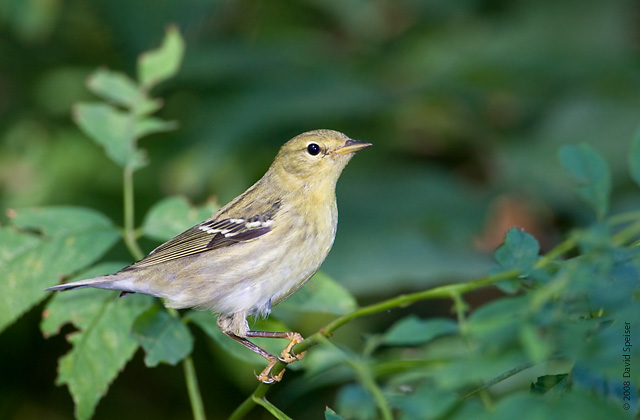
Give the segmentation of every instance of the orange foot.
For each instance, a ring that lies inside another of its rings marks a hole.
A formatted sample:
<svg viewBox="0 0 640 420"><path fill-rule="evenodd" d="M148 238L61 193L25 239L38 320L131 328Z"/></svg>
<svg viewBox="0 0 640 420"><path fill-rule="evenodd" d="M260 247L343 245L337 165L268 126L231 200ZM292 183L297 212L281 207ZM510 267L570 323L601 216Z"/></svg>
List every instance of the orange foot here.
<svg viewBox="0 0 640 420"><path fill-rule="evenodd" d="M286 369L284 369L274 377L271 373L272 369L278 361L278 359L275 359L270 362L260 374L256 376L259 381L266 384L272 384L281 380Z"/></svg>
<svg viewBox="0 0 640 420"><path fill-rule="evenodd" d="M303 341L303 337L297 332L292 332L287 338L291 340L290 342L281 353L281 360L287 363L291 363L302 359L306 353L306 351L296 355L291 352L292 348L297 344Z"/></svg>

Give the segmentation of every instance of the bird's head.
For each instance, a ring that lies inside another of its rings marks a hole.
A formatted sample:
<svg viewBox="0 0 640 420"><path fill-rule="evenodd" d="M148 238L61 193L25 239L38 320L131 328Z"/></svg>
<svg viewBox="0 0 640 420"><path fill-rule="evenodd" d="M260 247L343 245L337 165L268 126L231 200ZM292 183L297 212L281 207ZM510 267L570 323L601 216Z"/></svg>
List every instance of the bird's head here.
<svg viewBox="0 0 640 420"><path fill-rule="evenodd" d="M279 172L283 171L287 177L292 176L305 183L327 182L334 185L346 165L353 156L354 152L370 146L370 143L351 139L344 134L336 131L323 129L303 133L293 138L283 145L275 159L272 169Z"/></svg>

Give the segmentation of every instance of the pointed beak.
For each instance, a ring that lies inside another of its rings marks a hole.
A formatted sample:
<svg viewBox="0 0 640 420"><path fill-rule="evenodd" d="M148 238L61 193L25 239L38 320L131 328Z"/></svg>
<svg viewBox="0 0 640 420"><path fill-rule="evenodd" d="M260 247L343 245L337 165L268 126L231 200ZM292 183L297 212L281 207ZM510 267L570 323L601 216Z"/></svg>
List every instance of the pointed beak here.
<svg viewBox="0 0 640 420"><path fill-rule="evenodd" d="M355 140L348 139L343 146L335 150L334 153L342 155L355 152L373 145L371 143Z"/></svg>

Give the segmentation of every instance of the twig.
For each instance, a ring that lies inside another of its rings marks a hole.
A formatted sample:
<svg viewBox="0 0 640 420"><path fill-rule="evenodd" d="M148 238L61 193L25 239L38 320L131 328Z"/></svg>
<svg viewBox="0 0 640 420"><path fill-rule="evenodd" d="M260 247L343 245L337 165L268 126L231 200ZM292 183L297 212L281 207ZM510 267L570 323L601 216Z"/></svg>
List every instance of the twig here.
<svg viewBox="0 0 640 420"><path fill-rule="evenodd" d="M468 282L443 286L428 290L399 296L371 305L362 308L337 318L303 341L295 345L292 350L295 354L299 354L309 348L318 344L334 333L338 328L355 319L381 312L395 308L408 306L422 300L441 298L449 298L453 295L465 293L507 279L517 277L520 273L516 270L510 270ZM256 399L261 400L266 394L271 385L260 384L256 389L230 416L228 420L239 420L245 417L256 405ZM271 372L274 376L281 372L287 365L283 362L278 362L273 368Z"/></svg>

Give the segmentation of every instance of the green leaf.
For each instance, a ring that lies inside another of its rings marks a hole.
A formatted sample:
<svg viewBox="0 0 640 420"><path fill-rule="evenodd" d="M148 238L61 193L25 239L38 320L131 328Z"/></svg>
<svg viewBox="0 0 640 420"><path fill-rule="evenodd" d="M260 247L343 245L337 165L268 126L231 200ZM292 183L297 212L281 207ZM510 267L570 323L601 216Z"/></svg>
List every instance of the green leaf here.
<svg viewBox="0 0 640 420"><path fill-rule="evenodd" d="M139 89L135 82L124 74L101 68L92 73L87 82L87 85L92 92L101 97L118 105L132 110L139 115L151 113L159 109L161 105L160 101L148 99Z"/></svg>
<svg viewBox="0 0 640 420"><path fill-rule="evenodd" d="M518 334L519 328L525 313L528 309L531 297L527 295L498 299L482 306L478 308L470 314L468 321L469 335L474 338L490 346L513 347Z"/></svg>
<svg viewBox="0 0 640 420"><path fill-rule="evenodd" d="M325 420L344 420L344 418L339 415L333 410L327 406L325 410Z"/></svg>
<svg viewBox="0 0 640 420"><path fill-rule="evenodd" d="M66 336L74 348L59 360L58 385L67 384L76 406L76 419L88 419L92 417L98 402L107 391L110 384L134 354L138 346L130 332L135 319L153 303L153 297L137 294L119 299L118 292L88 288L74 291L56 294L47 306L41 328L45 336L57 333L64 324L71 323L79 330ZM113 263L97 266L80 278L91 277L112 272L123 266Z"/></svg>
<svg viewBox="0 0 640 420"><path fill-rule="evenodd" d="M121 167L130 166L135 170L144 166L148 163L144 152L136 148L136 133L134 117L107 104L97 103L80 103L73 108L73 114L76 124L93 140L104 148L108 157Z"/></svg>
<svg viewBox="0 0 640 420"><path fill-rule="evenodd" d="M105 300L115 292L99 289L85 288L67 292L56 292L48 303L43 315L40 328L45 338L59 333L61 327L68 323L73 325L78 328L86 328L89 324L89 320L95 313L95 300ZM90 278L116 272L128 264L121 262L108 262L98 264L68 280L71 281ZM63 306L69 304L66 308Z"/></svg>
<svg viewBox="0 0 640 420"><path fill-rule="evenodd" d="M529 323L524 323L520 325L520 340L531 361L536 364L545 361L550 355L553 349L547 342L544 336L538 332L535 326Z"/></svg>
<svg viewBox="0 0 640 420"><path fill-rule="evenodd" d="M495 251L494 256L499 265L505 269L517 269L524 273L528 272L534 265L538 258L540 248L536 239L528 233L518 228L511 228L507 233L503 244Z"/></svg>
<svg viewBox="0 0 640 420"><path fill-rule="evenodd" d="M618 419L631 418L622 408L620 404L611 399L608 400L597 395L583 391L575 387L571 392L562 393L562 398L546 398L549 396L522 392L514 392L498 401L490 417L485 418L498 419L509 419L516 418L526 420L553 419Z"/></svg>
<svg viewBox="0 0 640 420"><path fill-rule="evenodd" d="M345 418L364 419L369 419L373 420L378 418L377 408L373 397L359 384L349 384L342 387L335 398L338 410Z"/></svg>
<svg viewBox="0 0 640 420"><path fill-rule="evenodd" d="M175 26L170 26L167 31L164 39L160 48L143 53L139 58L138 63L138 78L140 83L146 90L150 90L154 86L163 81L175 75L179 69L184 53L184 42L178 30Z"/></svg>
<svg viewBox="0 0 640 420"><path fill-rule="evenodd" d="M327 373L334 369L345 365L345 361L354 357L348 350L334 346L317 346L312 351L307 353L302 362L305 368L305 377L312 381L316 378L320 379L321 376L326 377Z"/></svg>
<svg viewBox="0 0 640 420"><path fill-rule="evenodd" d="M385 333L383 341L385 344L405 346L424 344L442 335L455 334L458 330L458 326L456 322L452 320L444 318L436 318L424 320L412 315L402 319L397 322Z"/></svg>
<svg viewBox="0 0 640 420"><path fill-rule="evenodd" d="M3 292L0 296L0 332L30 308L48 296L44 289L60 282L60 279L85 267L100 258L119 238L119 232L105 216L92 210L68 207L50 207L46 208L19 210L13 213L12 221L14 228L0 228L0 269Z"/></svg>
<svg viewBox="0 0 640 420"><path fill-rule="evenodd" d="M425 420L436 419L440 419L460 400L453 392L422 385L412 392L404 395L392 395L390 399L394 407L399 409L402 414L399 418L403 420L418 419Z"/></svg>
<svg viewBox="0 0 640 420"><path fill-rule="evenodd" d="M170 131L176 129L178 126L177 122L173 121L165 121L161 119L152 117L148 117L143 119L136 122L135 133L135 138L140 138L150 134Z"/></svg>
<svg viewBox="0 0 640 420"><path fill-rule="evenodd" d="M520 271L522 276L526 276L533 267L539 256L539 245L537 241L533 236L518 228L511 228L506 234L504 243L494 252L494 258L499 265L501 270L506 270L515 269ZM519 290L521 282L517 279L510 279L499 282L497 286L506 293L512 294Z"/></svg>
<svg viewBox="0 0 640 420"><path fill-rule="evenodd" d="M164 199L156 203L149 211L145 217L142 227L145 235L155 239L166 241L197 224L209 218L219 207L213 203L209 202L202 206L194 207L183 196L172 196Z"/></svg>
<svg viewBox="0 0 640 420"><path fill-rule="evenodd" d="M588 145L584 144L576 146L570 145L564 146L560 149L559 156L562 164L565 169L574 179L578 183L577 192L584 200L594 208L598 217L600 218L604 217L608 210L611 188L611 175L610 170L606 162L597 151Z"/></svg>
<svg viewBox="0 0 640 420"><path fill-rule="evenodd" d="M537 378L536 382L531 384L531 393L544 394L553 389L553 390L558 389L555 387L565 388L567 383L568 374L560 374L556 375L549 375L541 376Z"/></svg>
<svg viewBox="0 0 640 420"><path fill-rule="evenodd" d="M635 136L632 141L631 148L629 156L629 166L632 179L636 182L636 184L640 185L640 130L638 130Z"/></svg>
<svg viewBox="0 0 640 420"><path fill-rule="evenodd" d="M317 272L306 284L281 304L274 308L274 315L278 317L278 312L282 310L312 313L326 313L338 315L342 315L351 312L356 309L357 305L354 297L340 284L323 272Z"/></svg>
<svg viewBox="0 0 640 420"><path fill-rule="evenodd" d="M20 232L8 227L0 227L0 267L9 262L38 244L40 240L39 236L26 232Z"/></svg>
<svg viewBox="0 0 640 420"><path fill-rule="evenodd" d="M143 347L146 353L145 360L146 367L154 367L161 363L166 363L171 365L175 365L189 355L193 348L193 337L184 323L177 317L170 314L167 310L155 305L150 308L139 316L136 320L133 326L133 334L138 343Z"/></svg>
<svg viewBox="0 0 640 420"><path fill-rule="evenodd" d="M481 402L477 399L467 398L460 402L453 412L445 417L448 420L466 420L470 419L479 420L486 420L481 414L485 408Z"/></svg>

